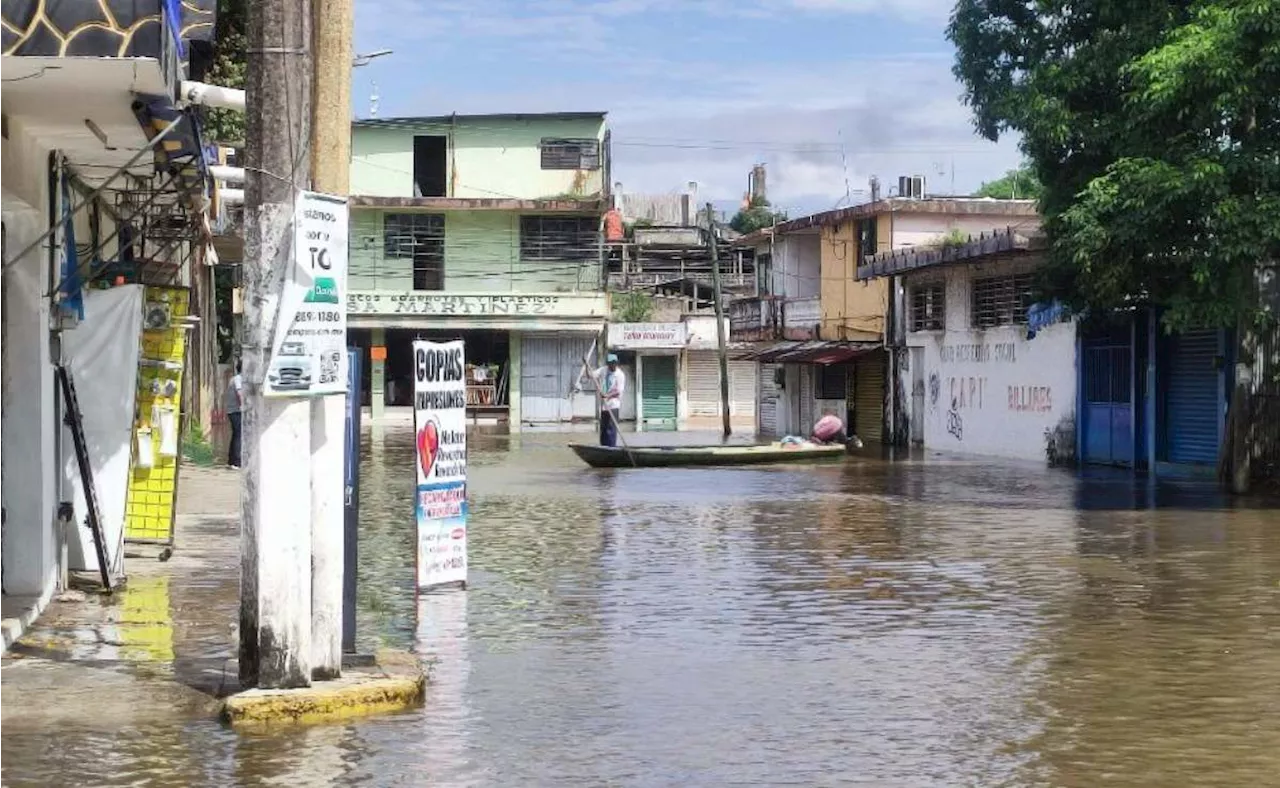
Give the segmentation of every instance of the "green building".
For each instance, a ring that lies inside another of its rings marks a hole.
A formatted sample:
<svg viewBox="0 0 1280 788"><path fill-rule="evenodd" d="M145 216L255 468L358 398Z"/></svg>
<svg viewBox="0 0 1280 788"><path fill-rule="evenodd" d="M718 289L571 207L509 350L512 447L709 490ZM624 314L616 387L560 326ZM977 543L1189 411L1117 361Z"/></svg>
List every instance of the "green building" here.
<svg viewBox="0 0 1280 788"><path fill-rule="evenodd" d="M567 395L609 314L603 269L602 220L610 201L610 147L605 112L584 113L504 114L360 120L354 123L350 185L351 220L348 313L351 343L365 349L366 397L377 420L388 406L409 406L412 386L411 340L463 338L467 343L469 404L473 414L509 419L513 426L594 418L594 398Z"/></svg>

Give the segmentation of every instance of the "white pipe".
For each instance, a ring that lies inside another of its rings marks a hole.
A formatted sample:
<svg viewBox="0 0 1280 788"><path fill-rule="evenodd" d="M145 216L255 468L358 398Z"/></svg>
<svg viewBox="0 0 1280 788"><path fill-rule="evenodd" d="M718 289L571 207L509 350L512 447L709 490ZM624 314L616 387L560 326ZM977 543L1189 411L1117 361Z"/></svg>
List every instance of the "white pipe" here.
<svg viewBox="0 0 1280 788"><path fill-rule="evenodd" d="M244 204L245 200L244 189L234 189L220 188L218 192L219 199L224 205Z"/></svg>
<svg viewBox="0 0 1280 788"><path fill-rule="evenodd" d="M187 103L237 111L243 113L246 106L245 90L236 89L223 87L200 82L183 80L180 84L179 94L181 99Z"/></svg>
<svg viewBox="0 0 1280 788"><path fill-rule="evenodd" d="M209 165L209 173L216 179L232 183L245 183L245 172L244 168L225 165Z"/></svg>

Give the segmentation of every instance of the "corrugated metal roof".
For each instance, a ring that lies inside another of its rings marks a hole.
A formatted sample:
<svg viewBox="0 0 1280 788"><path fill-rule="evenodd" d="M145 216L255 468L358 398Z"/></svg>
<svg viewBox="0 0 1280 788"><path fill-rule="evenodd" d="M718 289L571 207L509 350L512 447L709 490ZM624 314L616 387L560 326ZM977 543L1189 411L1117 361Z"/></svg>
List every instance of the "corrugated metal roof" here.
<svg viewBox="0 0 1280 788"><path fill-rule="evenodd" d="M462 114L427 116L416 116L392 118L378 118L356 119L352 125L364 127L408 127L424 125L439 125L457 122L468 123L478 121L517 121L540 120L590 120L595 119L604 120L608 112L563 112Z"/></svg>

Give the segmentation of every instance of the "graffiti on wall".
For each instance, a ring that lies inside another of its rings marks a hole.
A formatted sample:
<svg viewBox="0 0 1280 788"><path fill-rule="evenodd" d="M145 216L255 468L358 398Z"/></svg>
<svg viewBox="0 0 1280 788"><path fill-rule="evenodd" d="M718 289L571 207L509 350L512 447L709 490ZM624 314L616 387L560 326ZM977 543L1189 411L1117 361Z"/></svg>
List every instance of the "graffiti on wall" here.
<svg viewBox="0 0 1280 788"><path fill-rule="evenodd" d="M1052 392L1050 386L1008 386L1008 410L1018 412L1031 412L1040 413L1052 411Z"/></svg>
<svg viewBox="0 0 1280 788"><path fill-rule="evenodd" d="M1012 363L1016 362L1016 343L968 344L945 345L941 348L940 355L942 363L976 363L1005 362Z"/></svg>
<svg viewBox="0 0 1280 788"><path fill-rule="evenodd" d="M957 407L956 401L953 397L951 408L947 414L947 431L958 440L963 441L963 419Z"/></svg>
<svg viewBox="0 0 1280 788"><path fill-rule="evenodd" d="M978 409L983 408L985 389L987 378L978 376L950 377L948 384L953 410Z"/></svg>
<svg viewBox="0 0 1280 788"><path fill-rule="evenodd" d="M940 378L937 372L930 373L928 387L929 385L929 399L931 407L936 407L939 399L941 386L940 382Z"/></svg>

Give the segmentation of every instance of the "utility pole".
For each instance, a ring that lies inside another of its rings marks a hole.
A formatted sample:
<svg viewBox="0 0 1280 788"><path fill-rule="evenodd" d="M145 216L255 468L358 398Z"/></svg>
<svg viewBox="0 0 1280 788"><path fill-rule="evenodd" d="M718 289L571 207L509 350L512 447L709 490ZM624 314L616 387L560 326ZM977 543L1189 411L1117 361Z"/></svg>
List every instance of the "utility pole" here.
<svg viewBox="0 0 1280 788"><path fill-rule="evenodd" d="M722 286L715 228L714 212L712 204L708 202L706 206L712 267L712 271L719 360L723 438L727 439L731 435L730 398L730 387L724 319L724 309L722 297Z"/></svg>
<svg viewBox="0 0 1280 788"><path fill-rule="evenodd" d="M343 566L348 546L344 518L345 398L339 394L314 398L311 402L312 600L312 676L319 680L336 678L341 675L345 579L344 570L354 575L356 566ZM312 190L343 197L348 194L351 138L352 0L311 0L312 7L314 75L310 145Z"/></svg>
<svg viewBox="0 0 1280 788"><path fill-rule="evenodd" d="M283 290L292 267L295 196L306 183L311 119L310 0L260 0L249 4L246 135L245 330L242 349L246 397L241 542L242 558L239 670L242 685L273 689L310 686L311 680L311 465L297 460L310 456L310 402L302 399L264 398L263 391Z"/></svg>

